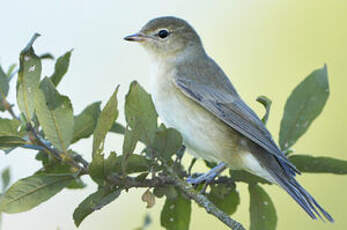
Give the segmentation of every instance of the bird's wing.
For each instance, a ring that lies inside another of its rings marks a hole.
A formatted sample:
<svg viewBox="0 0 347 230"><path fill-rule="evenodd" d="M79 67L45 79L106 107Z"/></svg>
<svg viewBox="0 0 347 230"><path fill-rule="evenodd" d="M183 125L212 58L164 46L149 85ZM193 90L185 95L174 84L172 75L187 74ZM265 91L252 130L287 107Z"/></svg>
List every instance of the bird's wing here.
<svg viewBox="0 0 347 230"><path fill-rule="evenodd" d="M201 84L194 80L188 79L183 77L178 74L174 80L175 85L183 92L183 94L189 97L216 116L228 125L266 150L274 156L280 163L286 171L293 175L295 172L299 173L293 164L292 165L274 142L271 135L258 117L243 101L239 96L235 95L226 88L218 88L211 85Z"/></svg>

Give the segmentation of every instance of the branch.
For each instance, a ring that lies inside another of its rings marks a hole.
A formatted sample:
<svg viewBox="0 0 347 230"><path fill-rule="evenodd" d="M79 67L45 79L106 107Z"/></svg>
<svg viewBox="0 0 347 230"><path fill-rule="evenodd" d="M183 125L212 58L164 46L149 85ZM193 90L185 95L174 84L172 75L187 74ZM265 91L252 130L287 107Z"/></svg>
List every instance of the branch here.
<svg viewBox="0 0 347 230"><path fill-rule="evenodd" d="M235 220L231 218L225 213L218 208L210 201L203 195L196 191L190 184L179 178L175 172L170 167L166 167L167 170L171 176L175 181L175 185L181 189L186 195L192 199L202 207L210 214L214 215L216 217L225 224L231 229L236 230L245 230L245 229L240 223Z"/></svg>
<svg viewBox="0 0 347 230"><path fill-rule="evenodd" d="M33 142L37 142L37 144L53 155L57 160L62 161L63 161L78 169L82 174L86 174L88 173L88 169L85 165L89 166L88 165L88 164L80 155L74 159L65 153L61 153L57 150L53 148L48 144L46 143L47 141L42 138L36 131L34 127L29 123L27 123L27 129L34 138ZM79 163L75 161L77 159L82 160L84 160L82 162L83 166L79 165Z"/></svg>
<svg viewBox="0 0 347 230"><path fill-rule="evenodd" d="M27 123L26 126L27 130L29 133L29 138L33 145L29 144L21 146L24 148L42 151L44 151L49 154L52 154L54 158L55 158L60 161L63 161L78 169L80 171L81 175L83 174L87 174L88 172L88 163L81 155L77 155L73 158L72 158L68 155L64 153L60 153L59 151L52 147L50 143L40 136L35 129L31 124L32 123ZM6 98L5 98L1 101L6 111L8 111L10 115L11 115L13 119L20 120L16 114L14 112L12 108L13 106L8 102ZM79 164L81 162L82 166Z"/></svg>
<svg viewBox="0 0 347 230"><path fill-rule="evenodd" d="M135 177L131 177L129 176L125 177L125 178L117 174L114 174L108 177L108 181L110 184L118 186L123 187L126 189L135 188L154 188L177 184L175 179L171 176L167 175L160 175L151 179L147 179L139 180ZM210 184L223 184L230 185L234 184L234 180L229 177L223 176L211 182Z"/></svg>

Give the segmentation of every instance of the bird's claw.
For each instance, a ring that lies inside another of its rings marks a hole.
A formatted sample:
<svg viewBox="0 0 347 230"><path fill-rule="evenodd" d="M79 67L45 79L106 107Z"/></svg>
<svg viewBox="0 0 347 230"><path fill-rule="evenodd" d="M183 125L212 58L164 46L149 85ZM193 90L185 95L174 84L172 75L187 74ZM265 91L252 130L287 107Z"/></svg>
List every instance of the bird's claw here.
<svg viewBox="0 0 347 230"><path fill-rule="evenodd" d="M202 174L197 177L193 177L193 176L188 177L186 181L190 184L195 185L197 185L206 182L207 184L212 182L218 175L217 173L209 171L209 172Z"/></svg>
<svg viewBox="0 0 347 230"><path fill-rule="evenodd" d="M206 173L202 174L197 177L193 177L191 176L187 178L187 182L193 185L197 185L202 183L205 182L208 184L212 182L226 167L226 164L224 163L219 163L218 165Z"/></svg>

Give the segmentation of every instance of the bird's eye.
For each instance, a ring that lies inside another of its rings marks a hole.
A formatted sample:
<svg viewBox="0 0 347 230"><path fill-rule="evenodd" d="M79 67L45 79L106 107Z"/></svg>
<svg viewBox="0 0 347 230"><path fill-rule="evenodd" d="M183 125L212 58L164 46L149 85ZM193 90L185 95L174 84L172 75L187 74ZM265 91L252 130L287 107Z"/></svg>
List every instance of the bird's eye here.
<svg viewBox="0 0 347 230"><path fill-rule="evenodd" d="M162 31L161 29L158 33L158 36L163 39L167 37L169 35L169 31L164 29Z"/></svg>

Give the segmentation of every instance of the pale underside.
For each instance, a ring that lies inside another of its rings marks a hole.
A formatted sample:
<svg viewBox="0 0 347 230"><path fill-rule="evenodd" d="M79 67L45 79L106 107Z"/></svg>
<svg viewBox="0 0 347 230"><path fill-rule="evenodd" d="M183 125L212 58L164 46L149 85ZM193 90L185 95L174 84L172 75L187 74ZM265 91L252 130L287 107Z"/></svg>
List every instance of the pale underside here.
<svg viewBox="0 0 347 230"><path fill-rule="evenodd" d="M177 88L173 82L172 74L175 74L175 70L170 69L166 69L164 65L156 63L153 67L151 77L151 92L155 106L160 118L166 126L175 128L182 134L185 146L188 148L188 152L196 157L215 162L225 162L233 169L243 169L268 180L274 182L273 178L270 175L258 162L254 156L249 151L247 138L242 136L233 129L227 125L214 115L185 95Z"/></svg>

